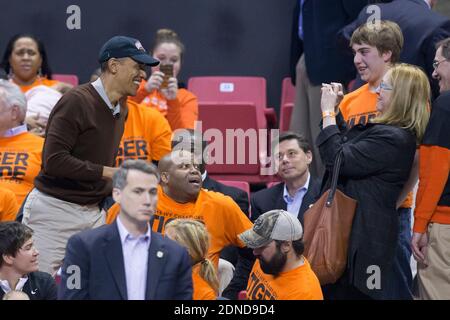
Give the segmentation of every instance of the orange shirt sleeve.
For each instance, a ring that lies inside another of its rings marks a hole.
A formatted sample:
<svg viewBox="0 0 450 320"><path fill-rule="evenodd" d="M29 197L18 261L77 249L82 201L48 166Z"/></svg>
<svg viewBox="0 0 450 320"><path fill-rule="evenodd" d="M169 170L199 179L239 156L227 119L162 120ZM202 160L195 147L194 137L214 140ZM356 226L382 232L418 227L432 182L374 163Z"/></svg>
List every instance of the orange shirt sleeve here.
<svg viewBox="0 0 450 320"><path fill-rule="evenodd" d="M239 234L253 227L253 223L249 220L248 216L243 213L240 208L230 197L227 196L223 198L224 200L224 206L226 206L224 223L221 227L225 229L225 235L233 245L240 247L245 247L244 243L238 238Z"/></svg>
<svg viewBox="0 0 450 320"><path fill-rule="evenodd" d="M194 129L194 124L198 117L198 102L197 97L186 89L179 89L176 99L171 100L167 100L168 108L166 117L173 131L180 128Z"/></svg>
<svg viewBox="0 0 450 320"><path fill-rule="evenodd" d="M158 111L150 108L147 108L148 119L146 121L146 134L145 138L150 144L151 156L152 160L159 161L162 157L171 152L171 145L172 131L170 126L168 122L164 116Z"/></svg>
<svg viewBox="0 0 450 320"><path fill-rule="evenodd" d="M419 153L419 186L416 199L415 217L413 231L420 233L425 233L429 222L436 208L447 181L450 167L450 150L444 147L421 145Z"/></svg>
<svg viewBox="0 0 450 320"><path fill-rule="evenodd" d="M16 218L17 213L19 209L19 207L15 194L11 191L7 189L0 189L0 222L7 221L14 221Z"/></svg>
<svg viewBox="0 0 450 320"><path fill-rule="evenodd" d="M118 203L114 203L109 209L107 212L106 217L106 224L110 224L114 222L120 211L120 206Z"/></svg>

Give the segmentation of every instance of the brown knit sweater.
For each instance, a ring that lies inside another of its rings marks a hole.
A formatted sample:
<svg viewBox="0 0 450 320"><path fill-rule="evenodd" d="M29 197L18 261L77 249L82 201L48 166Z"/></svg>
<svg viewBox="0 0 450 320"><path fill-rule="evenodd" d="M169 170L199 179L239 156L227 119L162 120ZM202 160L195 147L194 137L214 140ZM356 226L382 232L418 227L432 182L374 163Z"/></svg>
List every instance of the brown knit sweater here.
<svg viewBox="0 0 450 320"><path fill-rule="evenodd" d="M35 180L35 185L38 190L56 198L82 205L98 203L111 192L111 180L102 178L103 166L113 166L123 131L127 110L126 106L121 106L120 118L115 119L111 111L91 84L86 84L73 89L65 94L56 105L52 111L49 118L46 131L46 138L42 155L42 168Z"/></svg>

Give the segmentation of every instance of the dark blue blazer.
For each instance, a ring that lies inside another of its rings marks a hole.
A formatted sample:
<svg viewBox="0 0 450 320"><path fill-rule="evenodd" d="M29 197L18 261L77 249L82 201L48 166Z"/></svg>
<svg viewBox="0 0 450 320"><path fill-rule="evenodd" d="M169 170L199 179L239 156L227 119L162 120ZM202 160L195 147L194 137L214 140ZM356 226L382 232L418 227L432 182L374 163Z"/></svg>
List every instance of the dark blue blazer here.
<svg viewBox="0 0 450 320"><path fill-rule="evenodd" d="M356 71L353 62L353 57L352 52L343 49L339 49L337 38L338 32L345 26L353 21L358 15L361 10L368 2L368 0L305 0L303 7L303 30L304 38L302 42L298 36L298 27L300 8L299 1L297 0L293 16L293 24L291 44L291 79L295 84L295 67L300 56L304 53L308 76L312 84L319 85L323 82L339 81L345 84L355 77Z"/></svg>
<svg viewBox="0 0 450 320"><path fill-rule="evenodd" d="M276 209L280 209L287 210L287 205L283 198L284 183L280 183L270 188L264 189L252 194L251 199L251 212L252 210L251 220L254 221L262 214L268 211ZM305 194L300 208L298 214L299 221L303 224L303 219L305 211L320 197L321 181L312 177L311 177L307 193Z"/></svg>
<svg viewBox="0 0 450 320"><path fill-rule="evenodd" d="M397 23L401 28L404 38L404 44L399 61L419 66L426 72L432 85L433 96L436 98L439 92L437 81L432 78L433 68L432 63L434 59L436 50L435 45L438 42L450 36L450 19L430 10L424 0L395 0L389 3L384 3L378 4L380 11L382 20L389 20ZM354 30L359 26L367 21L369 15L364 8L360 13L357 19L342 30L340 34L340 39L344 38L348 44ZM358 86L362 84L361 80L358 84Z"/></svg>
<svg viewBox="0 0 450 320"><path fill-rule="evenodd" d="M105 225L98 228L81 232L71 237L68 242L62 270L62 276L58 294L58 299L123 300L127 300L127 290L123 255L120 237L116 221L110 225ZM151 243L149 248L146 300L192 300L192 279L191 260L186 249L169 239L164 237L160 233L151 232ZM74 265L80 268L80 284L79 288L70 289L76 284L75 277L77 272L69 267Z"/></svg>

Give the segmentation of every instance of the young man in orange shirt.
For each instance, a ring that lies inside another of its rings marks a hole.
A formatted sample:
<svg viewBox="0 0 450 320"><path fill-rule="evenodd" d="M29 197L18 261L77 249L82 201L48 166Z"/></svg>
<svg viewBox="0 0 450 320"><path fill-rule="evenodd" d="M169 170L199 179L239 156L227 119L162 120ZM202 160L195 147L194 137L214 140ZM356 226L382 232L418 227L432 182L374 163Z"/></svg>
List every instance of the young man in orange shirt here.
<svg viewBox="0 0 450 320"><path fill-rule="evenodd" d="M362 80L367 82L364 86L344 96L339 108L349 128L358 125L365 125L377 115L376 105L378 100L377 91L386 72L399 60L404 41L402 32L399 26L394 22L380 20L378 24L368 23L360 26L352 35L350 44L354 53L354 63ZM395 275L390 283L391 287L386 293L385 299L412 299L412 274L410 266L411 250L410 246L411 240L411 210L413 198L412 190L418 179L418 156L416 152L416 159L408 181L405 185L397 203L399 216L399 239L397 244L396 259L393 266Z"/></svg>
<svg viewBox="0 0 450 320"><path fill-rule="evenodd" d="M245 243L247 247L252 248L257 259L250 274L247 290L247 299L252 300L324 300L319 280L311 268L309 263L303 255L304 247L302 240L303 230L299 220L286 211L276 209L263 214L256 220L253 227L238 236Z"/></svg>
<svg viewBox="0 0 450 320"><path fill-rule="evenodd" d="M450 299L450 258L449 254L450 242L450 145L449 139L450 135L449 125L450 117L450 37L437 44L437 49L433 65L434 69L433 76L439 81L440 95L434 102L430 119L420 150L420 168L419 172L420 180L417 196L414 225L413 230L412 247L415 258L418 262L418 294L420 299Z"/></svg>

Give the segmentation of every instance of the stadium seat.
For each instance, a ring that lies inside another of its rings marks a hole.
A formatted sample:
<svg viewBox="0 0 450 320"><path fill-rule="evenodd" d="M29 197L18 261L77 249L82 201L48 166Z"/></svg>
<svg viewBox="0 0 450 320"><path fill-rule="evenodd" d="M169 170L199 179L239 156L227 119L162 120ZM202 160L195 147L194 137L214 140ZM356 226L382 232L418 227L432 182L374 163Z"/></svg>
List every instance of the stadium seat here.
<svg viewBox="0 0 450 320"><path fill-rule="evenodd" d="M53 74L52 77L53 80L56 80L76 86L79 84L79 80L77 75L71 74Z"/></svg>
<svg viewBox="0 0 450 320"><path fill-rule="evenodd" d="M282 82L282 88L280 108L280 122L279 126L280 132L288 131L289 129L292 112L294 104L295 94L295 88L292 84L290 77L285 77Z"/></svg>
<svg viewBox="0 0 450 320"><path fill-rule="evenodd" d="M209 174L217 180L230 180L245 181L249 183L265 183L274 179L265 173L261 169L265 167L267 150L270 150L270 133L267 127L266 115L264 111L266 106L265 79L254 77L194 77L189 80L188 87L197 97L199 102L199 119L201 123L201 128L195 128L205 133L210 132L204 138L209 141L213 151L211 158L212 163L207 166ZM221 144L216 146L214 142L216 138L211 133L221 134Z"/></svg>
<svg viewBox="0 0 450 320"><path fill-rule="evenodd" d="M221 180L217 182L230 186L235 187L242 190L246 192L248 196L248 200L250 201L250 186L248 182L242 181L223 180Z"/></svg>
<svg viewBox="0 0 450 320"><path fill-rule="evenodd" d="M196 95L200 104L204 102L228 102L253 103L256 107L258 124L260 128L274 128L277 122L276 113L273 108L267 108L266 87L266 80L262 77L241 77L219 76L191 77L188 82L188 89Z"/></svg>

